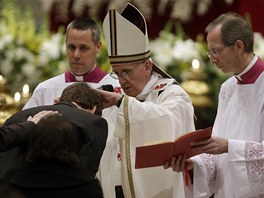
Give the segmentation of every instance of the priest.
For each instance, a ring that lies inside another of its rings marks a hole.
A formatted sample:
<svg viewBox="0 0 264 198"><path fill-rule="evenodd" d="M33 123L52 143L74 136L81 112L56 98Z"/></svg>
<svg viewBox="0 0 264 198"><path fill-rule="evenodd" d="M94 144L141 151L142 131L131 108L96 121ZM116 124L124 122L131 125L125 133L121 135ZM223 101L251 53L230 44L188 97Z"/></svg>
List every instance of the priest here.
<svg viewBox="0 0 264 198"><path fill-rule="evenodd" d="M221 85L217 115L213 128L213 137L207 140L195 143L194 149L202 153L207 153L188 159L184 156L180 156L171 160L165 164L165 168L171 167L176 171L182 171L185 167L193 172L193 185L189 189L194 194L190 197L210 197L213 193L215 198L244 197L259 198L264 197L264 139L264 62L253 51L253 33L249 24L239 15L231 13L221 15L207 26L206 30L207 34L207 41L209 50L208 55L212 64L213 63L225 73L230 73L235 74Z"/></svg>
<svg viewBox="0 0 264 198"><path fill-rule="evenodd" d="M104 71L97 65L96 60L97 55L99 54L102 46L100 35L100 31L99 27L93 19L89 18L77 18L70 23L67 28L66 33L66 50L68 61L69 66L69 70L57 76L51 78L45 81L40 83L35 89L32 96L25 105L22 109L27 109L33 107L45 105L52 105L55 99L59 97L62 93L63 89L74 82L87 82L90 86L94 88L98 88L103 86L107 84L111 84L115 88L115 91L120 91L118 81L112 78L109 74Z"/></svg>

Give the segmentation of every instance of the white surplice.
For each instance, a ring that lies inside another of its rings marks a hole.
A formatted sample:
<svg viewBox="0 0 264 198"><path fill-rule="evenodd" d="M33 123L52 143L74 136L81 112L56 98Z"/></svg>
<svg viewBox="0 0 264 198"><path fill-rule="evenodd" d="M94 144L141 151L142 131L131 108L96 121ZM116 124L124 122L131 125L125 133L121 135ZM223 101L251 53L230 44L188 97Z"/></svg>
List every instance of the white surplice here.
<svg viewBox="0 0 264 198"><path fill-rule="evenodd" d="M65 82L65 75L64 73L57 76L51 78L43 82L39 83L39 84L35 89L31 97L27 102L23 108L23 110L26 109L38 106L46 105L50 105L54 104L54 100L60 97L63 90L68 86L74 83L75 82ZM114 86L112 87L120 87L120 86L117 80L112 78L108 73L99 83L86 82L93 88L97 88L102 86L103 85L110 84Z"/></svg>
<svg viewBox="0 0 264 198"><path fill-rule="evenodd" d="M217 114L213 129L213 135L222 137L229 139L228 148L228 153L217 155L213 155L203 154L192 158L194 162L194 172L193 197L198 198L202 197L207 198L214 193L214 198L245 198L252 197L257 198L264 197L264 121L264 74L263 70L264 66L263 62L259 59L256 64L263 69L257 69L260 71L255 71L248 75L250 78L259 73L260 74L254 83L238 84L238 80L233 76L223 84L219 96L219 102Z"/></svg>

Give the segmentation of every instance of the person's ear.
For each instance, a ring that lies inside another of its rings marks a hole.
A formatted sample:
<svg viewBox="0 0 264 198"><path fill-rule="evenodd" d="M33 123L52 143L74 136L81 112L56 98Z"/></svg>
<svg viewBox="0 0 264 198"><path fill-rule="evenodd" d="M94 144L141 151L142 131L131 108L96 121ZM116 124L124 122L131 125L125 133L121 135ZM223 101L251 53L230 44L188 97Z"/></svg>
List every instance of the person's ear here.
<svg viewBox="0 0 264 198"><path fill-rule="evenodd" d="M244 52L244 48L245 48L244 44L241 40L237 40L234 44L235 48L241 52Z"/></svg>
<svg viewBox="0 0 264 198"><path fill-rule="evenodd" d="M97 44L96 46L97 50L97 53L98 55L101 50L102 46L102 41L100 40Z"/></svg>
<svg viewBox="0 0 264 198"><path fill-rule="evenodd" d="M60 97L59 97L55 99L54 100L54 104L56 104L60 102Z"/></svg>
<svg viewBox="0 0 264 198"><path fill-rule="evenodd" d="M147 60L144 62L145 70L148 74L151 74L152 70L152 68L153 64L151 60L147 59L149 60Z"/></svg>

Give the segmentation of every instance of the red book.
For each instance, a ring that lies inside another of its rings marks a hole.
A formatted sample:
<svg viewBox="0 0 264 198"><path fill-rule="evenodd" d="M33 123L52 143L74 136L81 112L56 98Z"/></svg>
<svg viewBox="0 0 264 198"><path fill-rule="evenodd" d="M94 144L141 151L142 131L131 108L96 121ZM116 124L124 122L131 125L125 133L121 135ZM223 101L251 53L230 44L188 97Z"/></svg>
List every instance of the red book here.
<svg viewBox="0 0 264 198"><path fill-rule="evenodd" d="M208 128L196 130L185 134L176 139L174 142L167 142L156 144L144 146L137 147L136 150L136 156L135 167L136 169L143 168L154 167L159 166L163 166L165 162L171 158L171 157L176 156L180 154L186 154L188 159L189 158L198 154L191 151L191 143L193 142L211 137L212 129L212 127L208 127Z"/></svg>

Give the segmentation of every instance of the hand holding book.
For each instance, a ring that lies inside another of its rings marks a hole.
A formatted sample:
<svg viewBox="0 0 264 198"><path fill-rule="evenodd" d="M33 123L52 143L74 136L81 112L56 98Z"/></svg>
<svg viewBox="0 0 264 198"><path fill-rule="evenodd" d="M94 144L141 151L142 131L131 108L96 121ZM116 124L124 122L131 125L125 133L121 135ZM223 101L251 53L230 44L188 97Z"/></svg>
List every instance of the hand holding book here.
<svg viewBox="0 0 264 198"><path fill-rule="evenodd" d="M212 130L212 126L207 128L198 130L187 133L182 136L178 138L173 142L168 142L157 144L145 146L137 147L136 150L136 157L135 168L143 168L159 166L163 166L165 162L171 159L171 157L180 155L186 155L188 159L189 158L195 155L199 154L201 154L196 151L191 149L191 146L195 144L192 143L195 142L197 143L195 145L204 143L202 141L198 142L196 142L203 139L207 139L211 137Z"/></svg>

